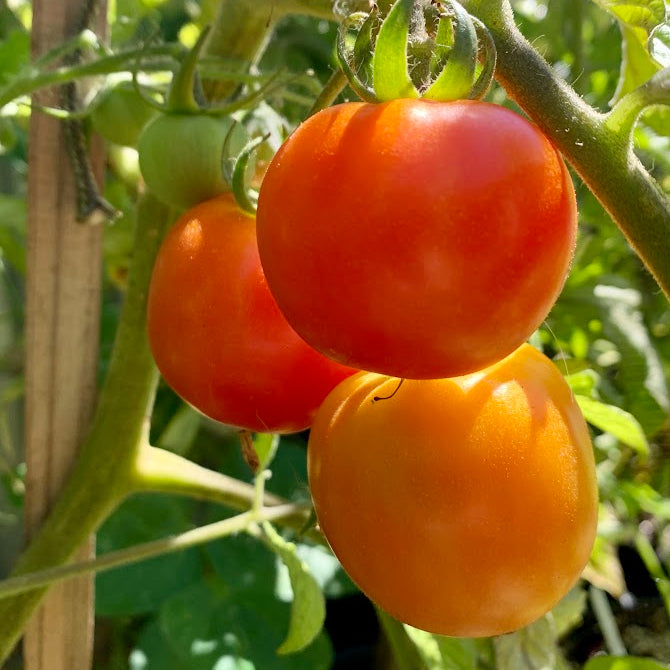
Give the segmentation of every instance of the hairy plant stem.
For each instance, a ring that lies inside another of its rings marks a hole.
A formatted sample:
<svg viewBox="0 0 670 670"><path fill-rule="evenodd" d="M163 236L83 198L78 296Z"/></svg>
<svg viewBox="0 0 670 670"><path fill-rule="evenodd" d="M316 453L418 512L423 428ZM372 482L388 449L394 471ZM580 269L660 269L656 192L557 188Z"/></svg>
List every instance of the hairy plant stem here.
<svg viewBox="0 0 670 670"><path fill-rule="evenodd" d="M13 572L16 576L67 562L81 544L134 488L134 463L140 446L145 440L155 389L157 375L146 337L144 316L147 290L152 265L164 228L172 220L171 211L152 197L144 197L138 209L134 263L107 378L101 393L91 429L62 492L46 520L20 559ZM9 654L18 640L25 624L43 597L46 586L0 601L0 665Z"/></svg>
<svg viewBox="0 0 670 670"><path fill-rule="evenodd" d="M528 114L554 143L618 225L668 298L670 298L670 200L633 153L629 133L625 127L616 133L608 122L608 116L597 112L581 99L569 85L557 77L547 63L533 48L517 28L509 1L467 0L466 8L487 25L496 45L498 56L496 78L506 91Z"/></svg>

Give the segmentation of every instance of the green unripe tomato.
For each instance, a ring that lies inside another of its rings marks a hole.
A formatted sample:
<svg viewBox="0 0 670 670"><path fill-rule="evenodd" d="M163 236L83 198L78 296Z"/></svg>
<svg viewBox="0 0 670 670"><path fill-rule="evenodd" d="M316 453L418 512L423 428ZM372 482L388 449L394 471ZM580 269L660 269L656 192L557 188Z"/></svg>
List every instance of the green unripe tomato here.
<svg viewBox="0 0 670 670"><path fill-rule="evenodd" d="M131 82L123 81L112 87L102 90L93 102L93 108L90 116L93 127L101 136L110 142L123 146L136 146L141 132L144 127L158 112L143 99Z"/></svg>
<svg viewBox="0 0 670 670"><path fill-rule="evenodd" d="M155 117L144 129L139 139L138 145L140 170L147 185L161 200L176 207L185 209L230 190L224 179L221 166L224 143L233 121L229 118L192 114L169 113ZM231 147L232 151L240 151L246 142L244 128L238 127L233 132Z"/></svg>

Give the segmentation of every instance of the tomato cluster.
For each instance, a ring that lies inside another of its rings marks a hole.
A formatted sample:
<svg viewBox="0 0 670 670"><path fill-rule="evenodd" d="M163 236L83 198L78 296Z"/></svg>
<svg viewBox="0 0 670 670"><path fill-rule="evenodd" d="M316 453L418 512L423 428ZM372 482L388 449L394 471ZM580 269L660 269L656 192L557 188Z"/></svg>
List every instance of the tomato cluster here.
<svg viewBox="0 0 670 670"><path fill-rule="evenodd" d="M463 101L445 103L406 99L379 104L348 103L320 111L297 128L275 155L260 187L257 222L238 208L231 194L220 195L188 210L169 232L155 264L148 302L149 338L156 361L167 382L190 403L216 420L258 431L290 432L312 426L308 446L309 482L320 526L340 561L364 593L400 620L439 634L463 636L493 635L517 629L547 612L577 580L589 556L596 528L597 498L594 461L588 429L566 383L551 361L524 342L544 319L560 292L570 265L576 237L576 200L570 177L560 155L536 127L512 111L488 103Z"/></svg>

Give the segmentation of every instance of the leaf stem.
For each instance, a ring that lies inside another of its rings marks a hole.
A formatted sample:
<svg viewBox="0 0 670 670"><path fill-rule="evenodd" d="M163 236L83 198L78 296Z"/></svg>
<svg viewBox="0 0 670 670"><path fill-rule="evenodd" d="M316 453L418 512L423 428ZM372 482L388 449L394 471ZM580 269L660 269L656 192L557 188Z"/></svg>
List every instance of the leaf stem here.
<svg viewBox="0 0 670 670"><path fill-rule="evenodd" d="M40 570L8 579L0 583L0 600L52 584L58 581L92 572L101 572L158 556L183 550L246 530L252 522L280 522L284 519L302 515L306 512L307 506L295 503L287 503L279 506L263 508L259 513L245 512L230 518L193 529L178 535L140 544L129 548L107 553L95 559Z"/></svg>
<svg viewBox="0 0 670 670"><path fill-rule="evenodd" d="M0 108L20 97L29 95L42 88L68 83L85 77L101 75L127 71L137 67L138 63L142 61L142 68L149 70L167 70L172 68L176 58L183 54L184 48L179 44L168 44L155 47L143 48L112 55L88 62L75 65L59 67L53 70L35 70L21 73L0 89ZM149 62L144 62L147 58L156 59Z"/></svg>
<svg viewBox="0 0 670 670"><path fill-rule="evenodd" d="M609 651L613 656L626 656L627 652L619 631L606 595L603 591L591 585L589 592L589 599Z"/></svg>

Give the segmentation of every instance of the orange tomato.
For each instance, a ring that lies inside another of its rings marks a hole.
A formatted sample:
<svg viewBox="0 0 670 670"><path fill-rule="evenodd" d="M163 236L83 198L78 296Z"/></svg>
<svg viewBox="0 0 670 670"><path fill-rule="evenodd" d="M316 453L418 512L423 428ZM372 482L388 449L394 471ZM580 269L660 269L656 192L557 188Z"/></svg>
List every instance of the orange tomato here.
<svg viewBox="0 0 670 670"><path fill-rule="evenodd" d="M154 359L166 382L184 399L206 415L223 423L262 432L293 432L308 428L319 405L336 384L355 371L338 364L315 351L296 334L283 317L269 291L260 265L255 236L255 220L241 211L229 193L206 201L187 211L171 228L161 246L152 272L147 309L148 336Z"/></svg>
<svg viewBox="0 0 670 670"><path fill-rule="evenodd" d="M595 536L597 516L597 493L594 458L588 429L567 384L549 358L525 344L504 360L479 372L458 378L422 381L400 380L373 373L360 373L341 382L326 399L314 421L308 445L308 475L315 508L322 531L348 574L368 597L399 620L437 634L468 637L496 635L513 631L535 620L552 608L576 582L588 559Z"/></svg>

